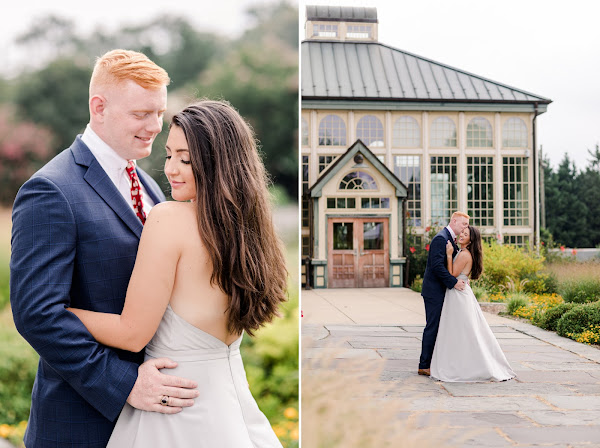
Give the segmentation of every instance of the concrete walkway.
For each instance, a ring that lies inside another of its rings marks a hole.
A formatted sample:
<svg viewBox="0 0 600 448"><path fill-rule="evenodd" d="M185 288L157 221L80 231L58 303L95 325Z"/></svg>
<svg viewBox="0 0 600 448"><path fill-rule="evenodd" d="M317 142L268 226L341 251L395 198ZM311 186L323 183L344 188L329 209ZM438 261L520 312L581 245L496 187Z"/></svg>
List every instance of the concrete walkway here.
<svg viewBox="0 0 600 448"><path fill-rule="evenodd" d="M336 368L343 374L345 365L356 371L356 361L360 359L360 369L369 370L371 365L384 363L381 372L373 381L373 400L401 400L405 409L396 415L399 420L408 421L416 428L448 428L450 447L526 447L541 446L567 448L600 447L600 350L562 337L528 324L486 313L486 317L517 376L515 380L499 383L444 383L416 374L421 345L422 332L425 322L423 302L419 294L407 289L328 289L302 291L302 339L303 376L318 374L320 360L335 358ZM382 384L388 387L385 397L378 395Z"/></svg>

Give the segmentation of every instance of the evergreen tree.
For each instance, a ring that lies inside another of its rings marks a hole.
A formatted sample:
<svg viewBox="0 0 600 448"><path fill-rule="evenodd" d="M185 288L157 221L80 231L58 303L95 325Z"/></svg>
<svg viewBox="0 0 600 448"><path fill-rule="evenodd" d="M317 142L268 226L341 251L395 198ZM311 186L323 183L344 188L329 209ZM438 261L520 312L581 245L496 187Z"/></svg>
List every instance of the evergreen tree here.
<svg viewBox="0 0 600 448"><path fill-rule="evenodd" d="M590 247L591 243L588 222L588 202L578 181L578 174L574 163L566 153L555 174L550 168L545 168L545 179L546 221L547 227L556 241L569 247Z"/></svg>
<svg viewBox="0 0 600 448"><path fill-rule="evenodd" d="M577 179L577 183L580 192L579 197L583 199L587 208L587 221L588 225L586 231L589 241L588 247L598 247L600 244L600 148L597 143L595 151L588 150L591 157L590 164L584 172L580 173Z"/></svg>

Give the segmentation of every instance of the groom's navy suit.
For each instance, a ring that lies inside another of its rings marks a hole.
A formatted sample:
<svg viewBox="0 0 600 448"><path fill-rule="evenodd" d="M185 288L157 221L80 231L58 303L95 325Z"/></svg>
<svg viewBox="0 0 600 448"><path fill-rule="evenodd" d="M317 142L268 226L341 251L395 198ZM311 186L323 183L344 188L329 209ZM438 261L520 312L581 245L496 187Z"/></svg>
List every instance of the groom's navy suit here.
<svg viewBox="0 0 600 448"><path fill-rule="evenodd" d="M444 228L434 237L430 244L426 268L423 279L421 294L424 300L426 316L426 326L423 333L422 346L422 350L419 363L419 369L429 369L437 335L446 289L452 289L457 282L456 278L450 274L447 267L446 244L450 240L454 248L454 255L458 249L448 229Z"/></svg>
<svg viewBox="0 0 600 448"><path fill-rule="evenodd" d="M129 280L134 266L142 225L130 204L126 201L85 144L77 137L72 146L58 155L22 186L14 202L13 213L10 297L15 324L18 330L40 355L39 366L32 393L32 406L25 439L26 448L105 447L121 410L137 378L138 366L144 355L115 350L97 343L77 317L64 308L68 306L102 312L121 313ZM157 184L144 172L138 168L138 176L155 204L164 201L164 196Z"/></svg>

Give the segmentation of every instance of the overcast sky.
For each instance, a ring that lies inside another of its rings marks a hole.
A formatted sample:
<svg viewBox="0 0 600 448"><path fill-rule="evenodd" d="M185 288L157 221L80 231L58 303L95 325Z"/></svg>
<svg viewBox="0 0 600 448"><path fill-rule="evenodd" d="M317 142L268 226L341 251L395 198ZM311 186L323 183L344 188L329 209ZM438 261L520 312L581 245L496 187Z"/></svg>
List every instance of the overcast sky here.
<svg viewBox="0 0 600 448"><path fill-rule="evenodd" d="M306 5L375 6L378 12L380 42L433 60L552 100L547 112L538 117L538 143L556 168L566 151L581 169L588 165L588 148L593 149L600 139L600 2L594 0L561 2L542 0L505 0L492 2L477 0L414 0L410 1L352 0L301 0L300 5L301 27L301 40L305 37L304 26Z"/></svg>

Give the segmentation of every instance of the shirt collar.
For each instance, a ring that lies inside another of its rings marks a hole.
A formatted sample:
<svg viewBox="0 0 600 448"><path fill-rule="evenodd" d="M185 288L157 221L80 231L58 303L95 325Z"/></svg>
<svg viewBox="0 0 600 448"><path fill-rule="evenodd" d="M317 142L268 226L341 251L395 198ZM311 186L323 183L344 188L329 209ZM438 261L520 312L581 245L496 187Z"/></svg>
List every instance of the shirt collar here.
<svg viewBox="0 0 600 448"><path fill-rule="evenodd" d="M447 228L449 232L453 239L456 240L456 235L453 230L452 230L450 226L446 226L446 230Z"/></svg>
<svg viewBox="0 0 600 448"><path fill-rule="evenodd" d="M122 157L96 134L88 123L81 139L87 146L105 171L110 175L114 173L119 174L126 168L128 161Z"/></svg>

